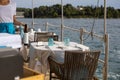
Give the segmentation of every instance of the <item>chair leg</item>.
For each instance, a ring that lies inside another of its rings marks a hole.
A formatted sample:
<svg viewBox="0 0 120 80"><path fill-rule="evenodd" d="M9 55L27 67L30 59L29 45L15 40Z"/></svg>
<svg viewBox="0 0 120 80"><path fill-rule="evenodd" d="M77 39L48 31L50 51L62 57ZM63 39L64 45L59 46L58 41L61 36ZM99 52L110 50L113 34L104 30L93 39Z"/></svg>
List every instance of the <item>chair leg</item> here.
<svg viewBox="0 0 120 80"><path fill-rule="evenodd" d="M49 80L52 80L52 73L51 70L49 76L50 74L50 76Z"/></svg>

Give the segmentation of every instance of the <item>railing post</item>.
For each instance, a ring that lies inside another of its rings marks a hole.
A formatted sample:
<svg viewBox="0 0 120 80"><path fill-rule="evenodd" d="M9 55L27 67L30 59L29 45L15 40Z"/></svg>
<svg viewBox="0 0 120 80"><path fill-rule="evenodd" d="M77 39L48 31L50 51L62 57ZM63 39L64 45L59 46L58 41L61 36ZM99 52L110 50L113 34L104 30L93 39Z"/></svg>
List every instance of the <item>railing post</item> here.
<svg viewBox="0 0 120 80"><path fill-rule="evenodd" d="M61 41L63 41L64 35L64 24L63 21L64 23L63 18L63 0L61 0Z"/></svg>
<svg viewBox="0 0 120 80"><path fill-rule="evenodd" d="M45 25L45 30L48 31L48 22L46 22Z"/></svg>
<svg viewBox="0 0 120 80"><path fill-rule="evenodd" d="M80 43L83 44L83 37L84 29L82 27L80 30Z"/></svg>
<svg viewBox="0 0 120 80"><path fill-rule="evenodd" d="M108 66L109 56L109 35L107 34L104 35L105 48L105 60L104 67L103 72L104 70L103 75L103 80L108 80L108 68L109 64Z"/></svg>

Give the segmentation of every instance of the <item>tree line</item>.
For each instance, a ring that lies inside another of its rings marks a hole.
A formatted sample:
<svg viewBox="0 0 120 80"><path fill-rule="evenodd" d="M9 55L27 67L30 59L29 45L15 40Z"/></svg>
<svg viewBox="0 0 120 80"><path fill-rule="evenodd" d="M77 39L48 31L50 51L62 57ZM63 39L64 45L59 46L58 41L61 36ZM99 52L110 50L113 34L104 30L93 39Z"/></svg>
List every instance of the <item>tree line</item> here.
<svg viewBox="0 0 120 80"><path fill-rule="evenodd" d="M63 6L63 11L64 17L69 18L92 18L94 17L99 18L103 18L104 16L104 7L102 6L98 7L94 6L79 6L75 7L70 4L67 4ZM43 6L35 7L34 10L34 17L37 18L56 18L61 17L61 4L54 4L56 5L48 6ZM116 9L113 7L107 7L107 18L120 18L120 9ZM27 18L31 18L32 16L32 9L28 8L17 8L17 11L20 12L24 12L24 17Z"/></svg>

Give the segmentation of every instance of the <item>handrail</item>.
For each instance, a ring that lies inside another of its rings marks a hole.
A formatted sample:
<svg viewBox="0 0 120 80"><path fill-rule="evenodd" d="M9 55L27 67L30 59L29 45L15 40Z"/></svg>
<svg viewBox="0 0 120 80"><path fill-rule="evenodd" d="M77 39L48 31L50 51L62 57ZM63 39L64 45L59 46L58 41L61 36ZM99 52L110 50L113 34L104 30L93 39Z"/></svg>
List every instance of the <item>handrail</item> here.
<svg viewBox="0 0 120 80"><path fill-rule="evenodd" d="M48 23L48 25L56 27L60 27L61 26L55 25Z"/></svg>
<svg viewBox="0 0 120 80"><path fill-rule="evenodd" d="M64 26L65 28L70 29L74 31L76 31L80 32L80 30L73 28L66 26Z"/></svg>
<svg viewBox="0 0 120 80"><path fill-rule="evenodd" d="M103 60L99 59L98 61L104 64L105 62Z"/></svg>
<svg viewBox="0 0 120 80"><path fill-rule="evenodd" d="M96 37L98 37L98 38L103 40L105 38L102 36L97 34L92 32L92 33L85 30L84 33L91 34Z"/></svg>
<svg viewBox="0 0 120 80"><path fill-rule="evenodd" d="M48 26L59 27L61 26L51 24L47 22L45 26L46 27L46 31L48 31ZM80 32L80 30L78 29L73 28L66 26L63 27L74 31ZM95 34L96 33L92 33L92 35L99 38L103 40L105 38L103 36ZM92 32L89 32L82 28L84 33L90 34Z"/></svg>

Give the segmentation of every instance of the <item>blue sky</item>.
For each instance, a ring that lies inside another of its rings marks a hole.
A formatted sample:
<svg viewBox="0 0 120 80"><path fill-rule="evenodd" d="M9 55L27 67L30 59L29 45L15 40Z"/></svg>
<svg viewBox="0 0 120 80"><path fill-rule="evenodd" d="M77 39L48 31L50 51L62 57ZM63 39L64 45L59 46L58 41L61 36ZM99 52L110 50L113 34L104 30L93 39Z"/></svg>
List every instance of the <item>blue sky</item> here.
<svg viewBox="0 0 120 80"><path fill-rule="evenodd" d="M63 0L63 4L65 4L69 3L73 5L74 6L81 5L85 6L88 5L92 6L90 5L96 6L97 4L97 2L98 0ZM61 1L62 0L33 0L34 2L34 7L38 7L42 5L49 5L47 6L59 3L60 5ZM28 8L32 8L32 0L15 0L17 4L17 7L23 7ZM115 8L119 8L120 10L120 0L106 0L107 2L107 6L110 6ZM99 5L103 5L104 1L105 0L99 0L99 4Z"/></svg>

